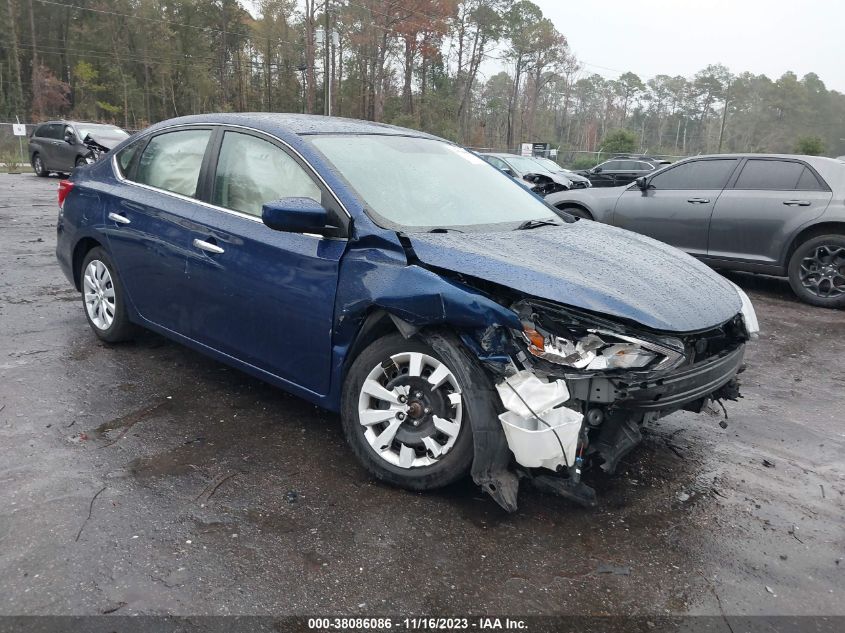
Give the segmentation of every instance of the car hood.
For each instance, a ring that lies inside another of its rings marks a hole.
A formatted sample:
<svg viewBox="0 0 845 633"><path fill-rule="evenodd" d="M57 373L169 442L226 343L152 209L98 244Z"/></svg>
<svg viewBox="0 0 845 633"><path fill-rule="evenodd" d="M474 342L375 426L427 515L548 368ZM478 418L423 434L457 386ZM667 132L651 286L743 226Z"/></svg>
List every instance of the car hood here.
<svg viewBox="0 0 845 633"><path fill-rule="evenodd" d="M690 256L668 245L635 233L589 221L579 221L569 224L516 231L480 233L412 234L408 236L418 258L425 264L496 283L528 295L638 323L647 328L669 332L690 332L715 327L734 317L741 309L740 297L730 282Z"/></svg>

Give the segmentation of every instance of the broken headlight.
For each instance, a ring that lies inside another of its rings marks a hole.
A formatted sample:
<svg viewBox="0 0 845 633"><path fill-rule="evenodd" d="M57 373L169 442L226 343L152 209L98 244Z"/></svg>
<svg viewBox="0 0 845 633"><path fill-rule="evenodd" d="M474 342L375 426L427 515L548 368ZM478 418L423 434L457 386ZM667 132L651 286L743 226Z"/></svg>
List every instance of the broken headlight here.
<svg viewBox="0 0 845 633"><path fill-rule="evenodd" d="M633 370L642 369L659 370L674 367L684 360L683 343L679 340L667 340L664 344L643 340L613 332L595 329L589 330L585 335L578 337L574 335L570 337L541 332L530 325L525 325L522 335L531 354L546 361L584 371L600 371L624 369Z"/></svg>
<svg viewBox="0 0 845 633"><path fill-rule="evenodd" d="M757 317L756 312L750 299L746 293L737 285L731 282L739 295L741 302L741 311L747 335L750 340L756 340L759 336L760 329Z"/></svg>

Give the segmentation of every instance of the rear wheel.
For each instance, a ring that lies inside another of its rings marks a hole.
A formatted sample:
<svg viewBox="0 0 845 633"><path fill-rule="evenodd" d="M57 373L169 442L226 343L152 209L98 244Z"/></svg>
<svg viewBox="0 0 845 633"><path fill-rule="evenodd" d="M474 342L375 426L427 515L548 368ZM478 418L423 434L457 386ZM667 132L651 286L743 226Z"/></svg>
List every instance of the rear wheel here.
<svg viewBox="0 0 845 633"><path fill-rule="evenodd" d="M351 366L344 386L342 418L346 438L359 461L377 478L398 486L414 490L426 490L442 487L465 476L471 466L473 455L472 431L463 400L462 376L466 374L457 355L449 363L423 342L396 334L379 339L362 352Z"/></svg>
<svg viewBox="0 0 845 633"><path fill-rule="evenodd" d="M88 164L88 163L84 157L80 156L79 158L78 156L75 162L75 167L79 167Z"/></svg>
<svg viewBox="0 0 845 633"><path fill-rule="evenodd" d="M35 153L32 160L32 164L35 174L39 177L45 177L49 174L47 172L40 154Z"/></svg>
<svg viewBox="0 0 845 633"><path fill-rule="evenodd" d="M788 271L790 284L793 290L801 300L814 305L832 308L845 308L845 235L831 234L814 237L800 244L790 259Z"/></svg>
<svg viewBox="0 0 845 633"><path fill-rule="evenodd" d="M135 329L128 319L124 301L124 290L110 256L101 247L96 247L89 251L83 260L80 273L83 305L88 322L93 331L101 340L111 343L121 342L130 339Z"/></svg>

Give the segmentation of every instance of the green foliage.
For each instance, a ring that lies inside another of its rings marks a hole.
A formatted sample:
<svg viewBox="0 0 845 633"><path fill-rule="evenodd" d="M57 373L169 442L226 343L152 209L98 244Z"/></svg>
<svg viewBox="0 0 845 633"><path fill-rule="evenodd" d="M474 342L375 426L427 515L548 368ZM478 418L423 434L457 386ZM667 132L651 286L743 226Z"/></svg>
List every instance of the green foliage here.
<svg viewBox="0 0 845 633"><path fill-rule="evenodd" d="M637 151L638 141L637 135L629 130L622 129L618 129L608 133L601 142L602 151L607 154L624 153L631 153Z"/></svg>
<svg viewBox="0 0 845 633"><path fill-rule="evenodd" d="M824 141L818 136L801 137L798 140L795 147L795 152L802 155L819 156L825 154L826 148Z"/></svg>

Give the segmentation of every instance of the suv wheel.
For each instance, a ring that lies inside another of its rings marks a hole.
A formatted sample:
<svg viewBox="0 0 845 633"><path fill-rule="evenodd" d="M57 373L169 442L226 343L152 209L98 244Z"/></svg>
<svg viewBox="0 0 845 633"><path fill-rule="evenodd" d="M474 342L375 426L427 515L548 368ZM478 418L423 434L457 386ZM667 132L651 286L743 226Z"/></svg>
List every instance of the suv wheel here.
<svg viewBox="0 0 845 633"><path fill-rule="evenodd" d="M85 257L81 266L80 275L82 290L82 299L86 317L91 328L100 339L109 343L115 343L127 340L132 336L134 328L127 316L124 301L124 289L111 259L104 249L97 247L90 250Z"/></svg>
<svg viewBox="0 0 845 633"><path fill-rule="evenodd" d="M801 300L814 305L832 308L845 308L845 235L832 234L814 237L799 245L790 259L788 270L790 284L793 290Z"/></svg>
<svg viewBox="0 0 845 633"><path fill-rule="evenodd" d="M463 401L464 376L469 374L462 356L454 353L454 358L444 359L423 342L396 334L379 339L362 352L353 362L344 385L342 408L342 421L346 438L359 461L378 479L412 490L426 490L442 487L465 476L473 462L473 444L469 416Z"/></svg>
<svg viewBox="0 0 845 633"><path fill-rule="evenodd" d="M44 165L42 159L38 153L34 153L32 161L32 165L35 173L38 177L46 177L48 174Z"/></svg>

